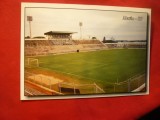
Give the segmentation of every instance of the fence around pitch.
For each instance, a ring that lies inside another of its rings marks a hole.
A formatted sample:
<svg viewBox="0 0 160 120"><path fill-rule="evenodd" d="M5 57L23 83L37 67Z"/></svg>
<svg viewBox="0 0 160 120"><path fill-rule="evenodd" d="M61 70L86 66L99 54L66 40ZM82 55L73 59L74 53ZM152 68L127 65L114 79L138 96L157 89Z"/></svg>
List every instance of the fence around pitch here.
<svg viewBox="0 0 160 120"><path fill-rule="evenodd" d="M58 92L62 92L62 89L65 88L69 88L71 89L73 94L77 94L76 90L79 90L80 92L80 94L87 94L104 93L125 93L134 91L136 89L141 86L145 83L146 83L146 78L145 74L139 74L130 78L127 80L122 82L116 83L110 83L107 85L103 87L103 89L99 87L96 83L88 84L82 84L68 83L60 81L57 81L57 82L53 84L53 80L49 78L43 78L43 76L37 76L37 74L29 73L30 72L25 72L25 80L28 80L34 83ZM31 75L32 77L32 78L30 77Z"/></svg>
<svg viewBox="0 0 160 120"><path fill-rule="evenodd" d="M122 82L114 83L113 84L111 83L107 85L104 89L106 93L128 93L133 91L146 83L146 78L144 77L146 77L144 73L143 74L139 74L132 77L127 80ZM145 86L144 87L145 89Z"/></svg>
<svg viewBox="0 0 160 120"><path fill-rule="evenodd" d="M72 88L74 92L74 94L76 94L76 90L79 90L80 92L80 94L91 94L100 93L104 93L106 92L95 83L91 84L81 84L67 83L63 82L59 84L60 92L61 90L61 88Z"/></svg>
<svg viewBox="0 0 160 120"><path fill-rule="evenodd" d="M146 79L145 76L146 78L145 74L140 74L136 75L132 77L125 81L117 83L114 84L114 86L113 90L115 93L120 92L131 92L138 88L145 83L146 83Z"/></svg>

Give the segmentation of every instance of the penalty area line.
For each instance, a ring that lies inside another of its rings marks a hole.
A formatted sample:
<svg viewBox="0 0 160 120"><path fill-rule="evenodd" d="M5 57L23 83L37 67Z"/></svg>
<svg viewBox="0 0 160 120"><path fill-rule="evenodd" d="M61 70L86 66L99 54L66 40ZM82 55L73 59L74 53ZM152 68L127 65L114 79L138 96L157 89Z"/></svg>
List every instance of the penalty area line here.
<svg viewBox="0 0 160 120"><path fill-rule="evenodd" d="M75 74L67 72L63 72L58 70L52 70L55 71L69 75L74 76L81 78L88 79L88 80L92 80L93 82L97 81L97 80L90 78L82 76ZM48 70L48 68L40 67L39 68ZM107 82L106 83L114 85L113 84L115 83Z"/></svg>

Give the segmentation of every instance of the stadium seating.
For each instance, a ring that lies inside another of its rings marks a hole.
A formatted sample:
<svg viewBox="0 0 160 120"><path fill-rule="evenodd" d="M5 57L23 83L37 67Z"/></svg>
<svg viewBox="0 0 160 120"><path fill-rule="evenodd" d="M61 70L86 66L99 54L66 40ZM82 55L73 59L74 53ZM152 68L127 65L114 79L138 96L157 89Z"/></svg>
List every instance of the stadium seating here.
<svg viewBox="0 0 160 120"><path fill-rule="evenodd" d="M146 43L105 43L105 44L98 40L77 40L59 39L54 39L50 40L44 39L45 40L39 39L40 40L36 39L37 40L32 39L34 40L25 40L25 56L32 56L41 55L54 54L67 53L79 51L89 51L105 49L122 48L146 48Z"/></svg>
<svg viewBox="0 0 160 120"><path fill-rule="evenodd" d="M146 43L105 43L106 46L109 46L107 47L111 49L114 48L146 48Z"/></svg>
<svg viewBox="0 0 160 120"><path fill-rule="evenodd" d="M31 87L27 86L25 86L24 91L25 89L25 94L26 96L39 95L45 95L45 94Z"/></svg>
<svg viewBox="0 0 160 120"><path fill-rule="evenodd" d="M64 40L66 39L58 40L41 40L43 39L37 40L38 39L34 40L25 40L25 56L29 56L42 55L52 54L67 53L72 52L83 51L97 50L104 49L108 48L108 47L98 40Z"/></svg>

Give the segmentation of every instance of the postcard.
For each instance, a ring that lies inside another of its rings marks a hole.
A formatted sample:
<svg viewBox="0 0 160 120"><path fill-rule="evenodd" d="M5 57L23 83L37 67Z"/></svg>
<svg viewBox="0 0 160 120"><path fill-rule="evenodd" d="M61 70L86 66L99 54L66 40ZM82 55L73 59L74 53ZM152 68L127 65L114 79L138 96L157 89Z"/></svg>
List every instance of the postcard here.
<svg viewBox="0 0 160 120"><path fill-rule="evenodd" d="M21 100L31 100L54 99L86 98L103 97L129 96L134 95L145 95L149 94L149 75L150 41L151 9L143 8L118 7L112 6L84 5L68 4L30 3L22 3L21 6L21 78L20 80L21 84L20 88Z"/></svg>

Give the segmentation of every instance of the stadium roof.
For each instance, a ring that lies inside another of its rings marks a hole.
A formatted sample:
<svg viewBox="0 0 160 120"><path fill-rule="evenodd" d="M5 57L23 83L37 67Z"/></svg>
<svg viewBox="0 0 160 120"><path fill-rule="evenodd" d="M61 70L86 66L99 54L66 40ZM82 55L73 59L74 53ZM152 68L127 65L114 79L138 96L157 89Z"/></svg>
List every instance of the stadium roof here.
<svg viewBox="0 0 160 120"><path fill-rule="evenodd" d="M63 31L50 31L45 33L44 34L44 35L48 35L61 34L72 34L77 32L75 32Z"/></svg>

